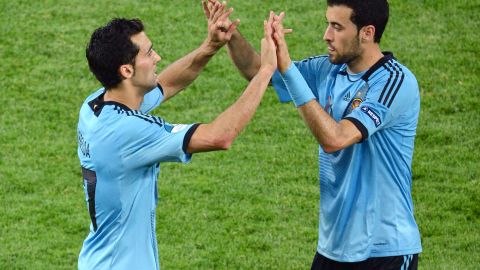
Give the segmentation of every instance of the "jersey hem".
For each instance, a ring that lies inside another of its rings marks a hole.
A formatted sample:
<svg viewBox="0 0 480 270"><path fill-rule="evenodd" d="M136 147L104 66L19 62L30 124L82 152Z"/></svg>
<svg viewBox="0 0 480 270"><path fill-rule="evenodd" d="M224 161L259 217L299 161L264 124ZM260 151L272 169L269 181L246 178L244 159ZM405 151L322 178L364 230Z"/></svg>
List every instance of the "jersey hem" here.
<svg viewBox="0 0 480 270"><path fill-rule="evenodd" d="M192 136L193 136L194 133L199 126L200 124L198 123L196 124L195 124L187 131L183 141L182 150L185 152L183 153L190 154L188 153L187 152L187 148Z"/></svg>
<svg viewBox="0 0 480 270"><path fill-rule="evenodd" d="M357 119L352 117L346 117L345 120L348 120L354 124L361 133L362 137L362 140L360 141L363 141L367 139L369 135L367 128Z"/></svg>
<svg viewBox="0 0 480 270"><path fill-rule="evenodd" d="M385 257L394 256L400 256L418 254L422 252L422 248L418 248L401 250L394 251L376 252L371 252L369 256L363 256L355 257L345 256L341 257L333 255L326 251L321 250L317 248L317 252L322 255L334 261L339 262L360 262L368 259L369 258Z"/></svg>

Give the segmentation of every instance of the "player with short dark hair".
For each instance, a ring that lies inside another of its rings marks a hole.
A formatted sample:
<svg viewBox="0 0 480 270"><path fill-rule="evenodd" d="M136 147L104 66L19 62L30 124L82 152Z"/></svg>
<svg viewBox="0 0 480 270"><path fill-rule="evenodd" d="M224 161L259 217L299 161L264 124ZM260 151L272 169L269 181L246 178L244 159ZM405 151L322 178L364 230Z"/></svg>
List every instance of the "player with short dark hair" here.
<svg viewBox="0 0 480 270"><path fill-rule="evenodd" d="M86 57L91 71L106 89L117 86L122 80L121 76L118 71L119 66L126 64L135 64L135 58L139 51L138 46L133 43L130 37L144 31L144 26L141 20L137 19L129 19L131 20L117 18L110 21L106 26L96 29L92 35L86 50Z"/></svg>
<svg viewBox="0 0 480 270"><path fill-rule="evenodd" d="M359 31L365 26L371 25L375 27L374 40L375 43L380 43L381 38L388 22L389 16L389 5L387 1L383 0L366 1L348 0L327 0L327 6L340 6L342 5L350 8L352 11L350 18L351 22L356 25L357 32Z"/></svg>
<svg viewBox="0 0 480 270"><path fill-rule="evenodd" d="M271 11L273 36L277 46L278 71L272 77L272 83L282 102L293 101L299 112L319 144L320 208L318 246L311 269L394 269L411 270L417 268L418 255L422 250L419 231L413 213L411 165L420 106L419 88L415 76L389 52L381 52L379 43L388 20L389 9L387 0L346 0L342 1L328 0L326 13L327 27L323 37L328 47L328 55L319 55L295 62L291 61L284 35L288 30L283 28L282 23L285 14L276 15ZM229 54L244 76L249 80L258 70L260 57L238 31L234 31L228 43ZM229 25L229 21L225 18L224 25ZM209 0L213 5L217 0Z"/></svg>
<svg viewBox="0 0 480 270"><path fill-rule="evenodd" d="M276 68L276 53L271 31L273 20L265 23L265 36L262 40L262 51L261 68L235 103L222 113L212 123L177 125L170 124L160 117L149 114L149 112L190 84L198 75L209 60L224 44L237 25L233 23L226 29L219 23L233 11L225 9L225 5L217 4L208 14L209 35L200 47L170 65L157 76L156 67L160 57L153 48L152 43L145 33L142 22L137 19L115 19L94 32L87 48L87 57L90 68L104 87L90 95L81 106L78 127L78 154L82 169L84 188L91 221L90 231L84 242L78 261L78 269L160 269L155 231L157 198L157 180L161 162L189 162L193 153L228 149L234 140L252 117ZM222 32L214 31L219 28L226 30Z"/></svg>

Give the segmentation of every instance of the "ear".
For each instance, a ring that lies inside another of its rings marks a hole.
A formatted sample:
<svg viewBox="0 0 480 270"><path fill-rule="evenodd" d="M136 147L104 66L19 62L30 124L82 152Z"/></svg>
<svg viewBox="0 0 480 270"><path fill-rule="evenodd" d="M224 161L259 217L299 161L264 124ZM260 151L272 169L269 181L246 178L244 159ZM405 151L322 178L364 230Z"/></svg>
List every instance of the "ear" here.
<svg viewBox="0 0 480 270"><path fill-rule="evenodd" d="M130 64L120 65L118 72L119 70L120 77L121 75L123 79L128 79L132 77L133 77L134 73L134 69L132 65Z"/></svg>
<svg viewBox="0 0 480 270"><path fill-rule="evenodd" d="M375 27L372 25L366 25L368 26L364 26L361 31L361 35L360 37L362 42L370 43L374 42L375 31Z"/></svg>

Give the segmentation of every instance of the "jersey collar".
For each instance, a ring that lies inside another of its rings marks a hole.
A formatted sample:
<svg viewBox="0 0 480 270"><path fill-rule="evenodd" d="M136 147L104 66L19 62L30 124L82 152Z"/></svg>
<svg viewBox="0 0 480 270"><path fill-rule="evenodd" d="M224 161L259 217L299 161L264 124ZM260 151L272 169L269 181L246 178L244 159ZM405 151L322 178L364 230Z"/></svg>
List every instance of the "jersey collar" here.
<svg viewBox="0 0 480 270"><path fill-rule="evenodd" d="M127 106L121 103L113 101L104 101L104 99L105 91L104 91L97 97L89 102L88 103L89 107L91 108L94 113L94 115L98 117L100 114L102 110L105 105L115 105L125 110L126 111L131 111L131 109Z"/></svg>
<svg viewBox="0 0 480 270"><path fill-rule="evenodd" d="M369 78L374 72L388 61L392 59L395 59L392 52L386 51L384 52L382 52L384 56L380 59L372 66L369 68L367 72L363 75L361 79L367 82Z"/></svg>

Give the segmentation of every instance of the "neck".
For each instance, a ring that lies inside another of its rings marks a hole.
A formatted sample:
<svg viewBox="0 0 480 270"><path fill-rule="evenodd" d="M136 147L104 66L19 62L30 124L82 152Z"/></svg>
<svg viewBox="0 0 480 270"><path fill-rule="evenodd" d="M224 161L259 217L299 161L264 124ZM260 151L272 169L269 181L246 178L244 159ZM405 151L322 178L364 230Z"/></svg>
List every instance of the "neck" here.
<svg viewBox="0 0 480 270"><path fill-rule="evenodd" d="M139 110L140 106L143 101L144 96L140 94L139 90L133 87L129 87L125 85L120 84L118 87L112 88L107 91L104 96L104 101L114 101L122 104L133 110Z"/></svg>
<svg viewBox="0 0 480 270"><path fill-rule="evenodd" d="M366 70L373 66L374 64L384 56L380 49L378 44L376 43L374 44L373 44L369 47L364 49L363 53L359 55L356 59L347 64L348 70L353 73L358 73Z"/></svg>

